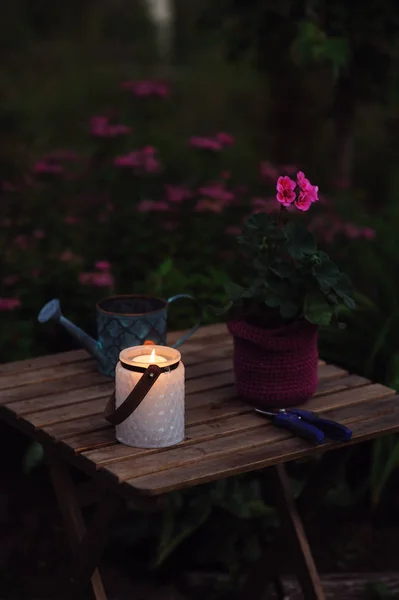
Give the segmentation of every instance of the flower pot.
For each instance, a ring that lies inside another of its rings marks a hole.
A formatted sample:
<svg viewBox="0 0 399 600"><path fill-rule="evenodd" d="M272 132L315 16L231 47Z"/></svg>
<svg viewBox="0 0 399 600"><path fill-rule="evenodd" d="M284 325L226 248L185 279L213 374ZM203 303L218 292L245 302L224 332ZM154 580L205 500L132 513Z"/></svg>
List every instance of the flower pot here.
<svg viewBox="0 0 399 600"><path fill-rule="evenodd" d="M302 404L312 396L316 390L318 382L318 351L317 347L318 333L318 328L307 321L300 320L276 329L267 329L255 326L243 320L235 320L228 323L228 328L234 339L234 369L237 392L241 398L259 408L274 407L283 408Z"/></svg>

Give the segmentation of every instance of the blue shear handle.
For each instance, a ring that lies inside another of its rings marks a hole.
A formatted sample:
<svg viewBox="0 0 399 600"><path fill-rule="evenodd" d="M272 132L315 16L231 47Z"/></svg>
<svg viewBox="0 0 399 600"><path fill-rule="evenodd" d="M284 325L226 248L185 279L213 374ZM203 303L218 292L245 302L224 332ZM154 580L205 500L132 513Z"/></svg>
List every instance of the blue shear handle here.
<svg viewBox="0 0 399 600"><path fill-rule="evenodd" d="M296 435L311 442L319 444L323 442L325 437L323 431L305 421L295 414L287 412L277 413L273 420L273 425L290 431Z"/></svg>
<svg viewBox="0 0 399 600"><path fill-rule="evenodd" d="M167 302L170 304L179 299L188 299L193 300L196 306L197 323L185 334L172 346L177 349L181 344L191 337L199 327L201 323L202 317L202 308L200 304L196 298L190 295L186 294L179 294L169 298Z"/></svg>
<svg viewBox="0 0 399 600"><path fill-rule="evenodd" d="M352 431L345 426L337 422L320 417L314 412L301 409L292 408L291 412L296 415L301 417L314 426L322 430L327 438L336 441L341 441L345 442L350 440L352 436Z"/></svg>

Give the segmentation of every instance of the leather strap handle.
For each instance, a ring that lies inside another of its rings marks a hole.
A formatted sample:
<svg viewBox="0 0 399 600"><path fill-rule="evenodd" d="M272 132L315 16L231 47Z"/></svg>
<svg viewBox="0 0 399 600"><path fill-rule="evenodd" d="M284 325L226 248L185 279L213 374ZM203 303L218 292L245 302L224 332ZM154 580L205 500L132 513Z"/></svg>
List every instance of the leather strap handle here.
<svg viewBox="0 0 399 600"><path fill-rule="evenodd" d="M138 381L136 385L121 405L115 410L115 390L112 394L108 402L104 412L104 416L107 421L114 425L118 425L124 421L134 412L144 399L158 378L162 371L162 370L156 363L148 366L146 370Z"/></svg>

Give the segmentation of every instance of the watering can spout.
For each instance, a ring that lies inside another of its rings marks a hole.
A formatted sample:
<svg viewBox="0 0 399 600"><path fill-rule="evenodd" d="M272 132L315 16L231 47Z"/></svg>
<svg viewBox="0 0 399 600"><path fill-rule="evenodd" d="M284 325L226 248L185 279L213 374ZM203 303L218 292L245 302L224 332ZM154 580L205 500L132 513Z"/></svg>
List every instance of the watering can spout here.
<svg viewBox="0 0 399 600"><path fill-rule="evenodd" d="M59 299L53 299L46 304L41 310L38 316L38 322L43 323L53 320L62 325L76 340L81 345L101 363L103 363L104 359L106 358L103 353L98 342L69 320L62 315Z"/></svg>

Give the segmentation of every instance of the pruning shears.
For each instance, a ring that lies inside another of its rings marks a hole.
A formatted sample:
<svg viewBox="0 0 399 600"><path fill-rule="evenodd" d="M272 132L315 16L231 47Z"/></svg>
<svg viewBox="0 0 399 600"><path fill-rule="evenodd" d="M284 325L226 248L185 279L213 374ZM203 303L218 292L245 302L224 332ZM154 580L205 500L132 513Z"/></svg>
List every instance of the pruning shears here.
<svg viewBox="0 0 399 600"><path fill-rule="evenodd" d="M258 414L265 416L271 419L274 426L285 429L302 438L317 444L323 443L326 438L336 441L346 442L350 440L352 436L352 431L345 426L337 422L319 417L315 412L302 409L293 408L291 409L269 410L255 409Z"/></svg>

